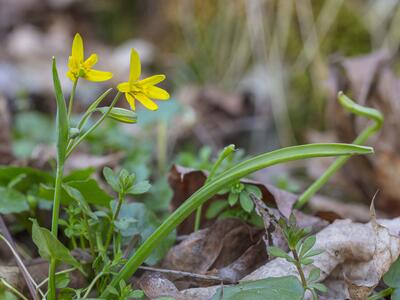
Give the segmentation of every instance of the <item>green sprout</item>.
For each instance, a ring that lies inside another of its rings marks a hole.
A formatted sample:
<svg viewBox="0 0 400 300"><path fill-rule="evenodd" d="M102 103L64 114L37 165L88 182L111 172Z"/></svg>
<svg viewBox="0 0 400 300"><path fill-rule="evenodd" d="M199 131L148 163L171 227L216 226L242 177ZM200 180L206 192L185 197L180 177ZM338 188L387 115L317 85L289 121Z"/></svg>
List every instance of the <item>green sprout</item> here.
<svg viewBox="0 0 400 300"><path fill-rule="evenodd" d="M298 228L294 215L292 214L287 223L282 217L279 221L279 224L292 255L292 257L283 250L274 246L269 246L268 251L269 255L282 258L295 265L301 281L304 290L309 290L312 294L314 299L318 299L317 291L323 292L327 292L326 286L317 282L320 277L320 269L314 268L310 271L307 278L303 270L303 266L312 264L315 261L311 258L322 253L322 250L312 249L316 242L316 236L308 236L312 228Z"/></svg>

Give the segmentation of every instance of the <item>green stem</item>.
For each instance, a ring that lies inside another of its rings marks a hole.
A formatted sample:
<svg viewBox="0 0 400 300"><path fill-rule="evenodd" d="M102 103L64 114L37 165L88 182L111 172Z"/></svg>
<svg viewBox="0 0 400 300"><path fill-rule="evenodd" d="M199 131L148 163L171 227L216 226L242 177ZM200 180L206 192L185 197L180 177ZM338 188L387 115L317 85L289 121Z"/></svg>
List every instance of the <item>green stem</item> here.
<svg viewBox="0 0 400 300"><path fill-rule="evenodd" d="M71 240L73 248L74 249L78 248L76 240L74 236L71 236Z"/></svg>
<svg viewBox="0 0 400 300"><path fill-rule="evenodd" d="M51 233L56 239L58 235L58 223L60 206L61 198L61 191L62 179L63 175L64 161L58 161L57 164L55 187L53 206L52 215L52 220ZM49 269L49 300L56 300L55 274L56 268L56 263L57 263L55 259L51 259Z"/></svg>
<svg viewBox="0 0 400 300"><path fill-rule="evenodd" d="M60 275L72 272L76 270L76 268L71 268L67 269L57 272L56 275ZM47 278L45 279L41 282L38 284L38 288L43 286L46 282L48 282L49 279Z"/></svg>
<svg viewBox="0 0 400 300"><path fill-rule="evenodd" d="M0 278L0 281L6 288L19 297L24 300L30 300L27 298L20 292L5 280L6 279Z"/></svg>
<svg viewBox="0 0 400 300"><path fill-rule="evenodd" d="M95 124L91 127L82 135L79 138L74 144L69 146L67 150L66 157L67 158L68 158L76 147L91 133L100 125L111 111L114 106L115 106L121 95L121 92L118 92L116 96L114 98L111 104L108 109L99 119Z"/></svg>
<svg viewBox="0 0 400 300"><path fill-rule="evenodd" d="M87 298L95 284L101 277L102 275L103 277L104 273L103 271L99 273L92 281L88 287L86 292L83 297L82 300L87 299Z"/></svg>
<svg viewBox="0 0 400 300"><path fill-rule="evenodd" d="M121 280L128 280L151 253L155 247L192 213L201 205L223 188L252 173L270 166L285 162L315 157L334 156L338 155L361 154L373 153L373 148L348 145L344 144L310 144L285 148L259 155L244 161L216 176L213 181L199 189L190 197L161 224L137 250L133 256L131 256L122 269L115 276L109 285L115 288ZM109 288L102 292L101 297L105 298L109 293Z"/></svg>
<svg viewBox="0 0 400 300"><path fill-rule="evenodd" d="M77 127L80 131L85 126L87 121L92 113L94 112L97 107L101 102L113 89L111 88L107 90L94 101L89 107L85 113L82 117ZM68 143L67 148L68 149L71 147L74 142L75 139L73 139L71 138Z"/></svg>
<svg viewBox="0 0 400 300"><path fill-rule="evenodd" d="M68 106L68 119L70 118L72 111L74 99L76 91L77 84L78 82L78 78L74 81L73 85L69 101Z"/></svg>
<svg viewBox="0 0 400 300"><path fill-rule="evenodd" d="M320 177L299 196L298 201L295 206L295 207L299 209L305 205L315 194L316 192L320 190L335 173L348 161L351 156L343 156L336 159ZM360 145L364 144L367 139L373 134L375 133L375 126L370 126L363 131L353 142L353 144Z"/></svg>
<svg viewBox="0 0 400 300"><path fill-rule="evenodd" d="M207 178L204 184L205 185L206 185L210 182L217 172L221 164L231 153L235 151L235 145L231 144L231 145L225 147L220 153ZM202 205L201 205L197 208L196 213L194 227L194 231L198 231L200 228L201 223Z"/></svg>
<svg viewBox="0 0 400 300"><path fill-rule="evenodd" d="M378 300L390 295L391 296L395 289L390 287L383 290L382 290L375 294L368 297L368 300Z"/></svg>
<svg viewBox="0 0 400 300"><path fill-rule="evenodd" d="M94 240L93 242L92 236L93 238L92 233L90 229L89 223L87 217L85 213L82 213L83 219L87 232L88 236L88 240L90 251L92 256L95 257Z"/></svg>
<svg viewBox="0 0 400 300"><path fill-rule="evenodd" d="M101 102L113 89L111 88L107 90L94 101L89 107L83 116L79 123L77 128L80 129L82 129L85 125L87 121L90 116Z"/></svg>
<svg viewBox="0 0 400 300"><path fill-rule="evenodd" d="M122 204L124 200L124 193L119 192L119 197L116 209L114 213L110 222L110 224L106 237L106 241L104 247L107 252L113 233L114 229L114 223L115 221L118 217Z"/></svg>
<svg viewBox="0 0 400 300"><path fill-rule="evenodd" d="M49 300L56 300L56 284L55 279L56 267L56 263L57 263L55 259L51 258L49 268L49 277L48 292Z"/></svg>
<svg viewBox="0 0 400 300"><path fill-rule="evenodd" d="M299 257L296 250L295 249L291 249L291 251L296 262L295 263L296 268L298 272L304 289L305 291L308 288L306 279L303 271L301 265L299 258Z"/></svg>
<svg viewBox="0 0 400 300"><path fill-rule="evenodd" d="M371 125L363 130L359 135L353 142L353 144L358 145L363 145L367 141L369 137L373 135L380 130L383 124L383 117L380 112L376 110L371 108L363 107L355 103L344 95L340 91L338 96L340 103L348 110L357 115L363 116L373 120L374 124ZM305 205L327 182L349 159L352 156L343 156L336 159L320 177L300 195L296 204L295 207L299 209Z"/></svg>

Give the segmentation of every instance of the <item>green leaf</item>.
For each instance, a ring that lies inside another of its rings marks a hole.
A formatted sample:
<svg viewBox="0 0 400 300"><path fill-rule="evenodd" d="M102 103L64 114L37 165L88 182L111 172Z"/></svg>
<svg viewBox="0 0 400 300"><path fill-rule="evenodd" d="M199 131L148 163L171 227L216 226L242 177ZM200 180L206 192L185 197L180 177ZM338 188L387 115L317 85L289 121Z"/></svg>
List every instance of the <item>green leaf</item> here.
<svg viewBox="0 0 400 300"><path fill-rule="evenodd" d="M3 214L18 213L29 210L29 206L27 201L26 196L16 190L9 188L1 187L0 185L0 213Z"/></svg>
<svg viewBox="0 0 400 300"><path fill-rule="evenodd" d="M315 249L311 250L304 255L303 258L307 258L311 257L316 256L324 252L324 250L322 249Z"/></svg>
<svg viewBox="0 0 400 300"><path fill-rule="evenodd" d="M66 105L58 75L55 58L53 56L52 63L52 69L54 89L55 93L57 106L56 123L56 127L57 139L56 143L57 147L57 159L59 163L63 163L65 159L67 145L68 143L69 123L67 113Z"/></svg>
<svg viewBox="0 0 400 300"><path fill-rule="evenodd" d="M396 288L393 292L390 299L393 300L400 300L400 289Z"/></svg>
<svg viewBox="0 0 400 300"><path fill-rule="evenodd" d="M383 280L385 284L389 286L389 287L398 288L400 287L400 256L390 267L389 271L383 276Z"/></svg>
<svg viewBox="0 0 400 300"><path fill-rule="evenodd" d="M69 174L63 177L63 182L75 181L80 180L87 180L92 175L95 170L95 169L91 167L89 168L79 169L71 171Z"/></svg>
<svg viewBox="0 0 400 300"><path fill-rule="evenodd" d="M8 185L11 181L19 176L26 176L23 181L18 183L18 191L25 191L29 189L33 184L44 183L53 183L53 177L49 173L45 172L32 168L28 167L8 166L0 166L0 185Z"/></svg>
<svg viewBox="0 0 400 300"><path fill-rule="evenodd" d="M78 204L84 213L93 219L97 220L98 219L96 214L93 213L82 194L76 189L66 184L63 184L62 187L68 195L72 198L77 201Z"/></svg>
<svg viewBox="0 0 400 300"><path fill-rule="evenodd" d="M320 275L320 269L316 268L315 268L311 270L307 279L308 282L313 282L319 279Z"/></svg>
<svg viewBox="0 0 400 300"><path fill-rule="evenodd" d="M219 287L216 293L210 300L242 300L246 299L257 300L301 300L304 294L304 290L299 280L294 276L287 276L285 277L272 277L260 280L244 282L234 286L223 287L223 291Z"/></svg>
<svg viewBox="0 0 400 300"><path fill-rule="evenodd" d="M135 112L123 108L113 107L107 116L108 117L120 122L127 123L136 123L137 121L137 115ZM104 114L105 113L109 110L109 107L100 107L102 108L97 108L97 110Z"/></svg>
<svg viewBox="0 0 400 300"><path fill-rule="evenodd" d="M63 288L67 287L70 282L70 277L68 273L63 273L61 274L56 274L55 279L56 277L56 287L60 289Z"/></svg>
<svg viewBox="0 0 400 300"><path fill-rule="evenodd" d="M273 246L269 246L268 249L268 253L270 256L283 258L287 260L291 261L294 259L283 250L278 247Z"/></svg>
<svg viewBox="0 0 400 300"><path fill-rule="evenodd" d="M71 255L69 251L59 240L54 237L48 229L40 227L35 219L31 219L33 224L32 227L32 239L35 244L38 248L40 256L44 259L48 260L55 259L70 265L82 271L82 268L79 262Z"/></svg>
<svg viewBox="0 0 400 300"><path fill-rule="evenodd" d="M304 265L308 265L313 263L315 261L312 259L308 258L304 258L300 260L300 263Z"/></svg>
<svg viewBox="0 0 400 300"><path fill-rule="evenodd" d="M302 257L315 245L316 241L316 236L309 236L309 237L305 239L302 243L302 244L300 252L300 258Z"/></svg>
<svg viewBox="0 0 400 300"><path fill-rule="evenodd" d="M326 293L327 292L327 288L324 284L320 283L313 283L308 285L309 287L310 288L315 289L323 293Z"/></svg>
<svg viewBox="0 0 400 300"><path fill-rule="evenodd" d="M112 169L108 167L104 167L103 170L103 175L106 181L112 188L116 193L120 192L120 185L119 183L116 175Z"/></svg>
<svg viewBox="0 0 400 300"><path fill-rule="evenodd" d="M243 209L244 210L248 213L252 213L251 212L254 208L254 204L249 195L246 191L242 191L240 194L240 204Z"/></svg>
<svg viewBox="0 0 400 300"><path fill-rule="evenodd" d="M262 197L262 193L260 189L256 185L246 184L245 187L245 189L249 194L252 193L259 199L263 198Z"/></svg>
<svg viewBox="0 0 400 300"><path fill-rule="evenodd" d="M228 201L229 205L232 206L236 204L238 200L239 196L239 194L231 192L230 194L229 192Z"/></svg>
<svg viewBox="0 0 400 300"><path fill-rule="evenodd" d="M125 192L128 194L136 195L146 193L151 188L151 184L146 180L134 184L131 188L130 188Z"/></svg>
<svg viewBox="0 0 400 300"><path fill-rule="evenodd" d="M208 184L199 189L193 194L177 209L173 212L143 244L127 262L117 275L113 279L110 285L115 286L121 280L128 280L137 269L146 259L157 245L175 229L182 222L201 205L223 188L231 185L242 178L252 173L270 166L286 162L316 157L323 157L344 155L367 154L374 153L371 147L358 146L346 144L310 144L299 146L289 147L262 154L244 161L231 168L230 168L219 174ZM104 293L100 296L104 297L108 293Z"/></svg>
<svg viewBox="0 0 400 300"><path fill-rule="evenodd" d="M218 216L224 209L228 207L229 204L224 200L219 200L221 201L215 201L212 203L210 205L207 209L206 214L206 218L208 219L212 219Z"/></svg>
<svg viewBox="0 0 400 300"><path fill-rule="evenodd" d="M140 299L144 297L145 295L143 291L141 290L134 290L129 293L129 297L136 298L136 299Z"/></svg>
<svg viewBox="0 0 400 300"><path fill-rule="evenodd" d="M18 175L10 181L7 186L9 188L13 188L23 181L23 180L27 178L27 174L23 173Z"/></svg>
<svg viewBox="0 0 400 300"><path fill-rule="evenodd" d="M80 192L86 201L91 204L100 205L105 207L109 207L109 203L113 198L109 195L101 188L96 180L92 179L83 180L71 181L65 184L76 189ZM47 200L52 201L54 196L54 188L46 185L41 184L40 187L39 194L42 198ZM61 202L63 205L67 205L76 201L72 197L68 195L64 188L62 188L61 195Z"/></svg>
<svg viewBox="0 0 400 300"><path fill-rule="evenodd" d="M160 223L158 217L142 203L123 203L120 211L118 220L116 224L119 228L121 235L129 239L133 236L138 235L141 237L140 244L145 240L156 230ZM146 261L149 265L153 265L162 259L173 244L175 240L175 233L172 233L164 240L158 244ZM112 201L113 211L116 206L116 201Z"/></svg>

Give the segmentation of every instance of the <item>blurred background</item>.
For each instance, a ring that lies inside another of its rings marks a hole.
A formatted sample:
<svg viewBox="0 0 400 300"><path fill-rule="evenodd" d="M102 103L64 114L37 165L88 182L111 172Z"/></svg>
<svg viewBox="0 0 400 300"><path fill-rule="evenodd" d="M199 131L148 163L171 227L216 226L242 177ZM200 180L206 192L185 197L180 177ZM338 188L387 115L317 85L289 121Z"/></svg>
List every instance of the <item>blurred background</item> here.
<svg viewBox="0 0 400 300"><path fill-rule="evenodd" d="M330 183L321 194L348 202L369 203L376 190L381 191L377 206L388 214L400 213L400 83L399 78L400 0L369 1L317 0L177 0L119 1L97 0L0 0L0 164L22 164L45 168L54 151L51 145L54 140L53 116L55 108L50 69L51 56L56 56L66 98L72 85L65 75L73 37L77 31L83 36L86 57L95 52L99 55L98 69L114 72L113 80L101 84L81 81L78 89L75 113L77 117L105 89L127 79L130 48L135 47L141 56L143 76L161 73L168 75L163 87L171 93L172 100L161 103L158 112L138 110L139 124L123 125L110 121L96 132L70 163L70 168L119 164L134 171L142 178L151 178L155 185L154 194L168 195L152 205L155 210L167 208L171 192L164 178L172 163L200 169L210 169L214 155L224 146L231 143L242 149L238 158L286 146L311 142L351 142L366 125L366 121L344 112L336 100L337 91L342 90L359 103L380 109L385 114L386 122L380 134L370 140L375 149L376 156L355 158ZM322 159L293 164L261 172L254 177L260 181L273 183L282 188L299 193L324 171L332 160Z"/></svg>

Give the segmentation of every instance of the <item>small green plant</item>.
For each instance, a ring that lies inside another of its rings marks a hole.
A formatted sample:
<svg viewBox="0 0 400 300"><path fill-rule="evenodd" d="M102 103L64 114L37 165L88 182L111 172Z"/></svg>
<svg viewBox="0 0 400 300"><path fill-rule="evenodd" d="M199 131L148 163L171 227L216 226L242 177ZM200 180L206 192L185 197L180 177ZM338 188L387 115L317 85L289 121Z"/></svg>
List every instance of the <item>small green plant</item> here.
<svg viewBox="0 0 400 300"><path fill-rule="evenodd" d="M111 73L92 69L97 62L97 55L93 54L85 60L82 39L78 33L74 39L68 65L69 70L67 76L72 80L73 85L69 101L65 101L54 57L52 63L52 73L57 107L56 122L56 164L55 177L27 168L0 170L0 180L8 185L0 189L0 193L16 199L12 206L4 204L2 212L11 213L26 212L31 207L43 205L42 199L52 199L52 208L51 230L41 227L37 219L32 219L32 238L38 249L40 256L49 261L49 275L44 283L38 284L31 280L41 298L50 300L63 299L84 300L94 296L103 299L112 300L143 295L126 284L142 263L153 264L172 246L175 228L191 214L197 210L195 230L200 227L201 206L209 199L218 193L227 191L230 204L239 203L246 213L253 212L253 205L248 196L251 192L256 195L261 194L253 185L239 183L241 179L263 168L296 160L318 157L359 155L373 153L373 148L346 144L311 144L284 148L249 158L225 168L220 167L235 150L233 145L224 148L211 168L205 184L160 224L156 216L142 203L125 201L130 194L136 196L149 190L150 184L146 181L136 181L136 175L123 169L117 173L106 167L103 172L105 179L118 196L116 201L101 189L96 181L89 177L92 171L82 170L65 176L63 167L76 148L91 135L107 118L126 123L137 123L137 115L132 111L115 107L123 93L132 110L136 109L136 100L151 111L159 108L152 99L167 100L170 94L155 85L164 80L165 75L156 75L140 80L141 68L138 53L132 48L130 59L130 72L128 81L117 85L118 90L109 106L99 107L100 103L111 94L112 89L107 90L92 102L75 126L71 117L78 81L84 79L91 81L104 81L111 78ZM310 242L298 233L299 237L293 249L301 254L295 261L300 267L309 261L310 252L304 250ZM68 288L68 274L73 271L80 271L90 283L79 289ZM91 254L89 259L73 257L70 249L80 249ZM318 289L313 280L316 276L316 271L305 283L310 290ZM63 244L58 238L60 225L64 230L67 242ZM27 187L33 182L40 192L39 197ZM68 264L72 268L56 272L60 263ZM49 289L43 293L42 288L46 282ZM65 213L66 218L60 218L60 211ZM97 119L91 120L95 114L100 114ZM289 237L294 234L288 229Z"/></svg>
<svg viewBox="0 0 400 300"><path fill-rule="evenodd" d="M110 168L107 167L103 169L103 174L107 182L113 189L118 195L118 200L116 204L113 209L113 213L110 219L110 225L106 236L105 249L107 249L110 244L114 229L115 226L118 227L118 217L123 203L126 195L139 195L145 193L149 190L151 186L148 181L142 181L135 184L135 174L129 174L127 170L122 169L117 176Z"/></svg>
<svg viewBox="0 0 400 300"><path fill-rule="evenodd" d="M317 291L326 293L327 289L323 284L317 282L320 277L320 269L314 268L310 271L308 276L306 277L303 270L303 266L312 264L314 262L312 258L322 253L323 251L316 249L312 249L316 242L316 238L314 235L308 236L312 228L299 228L296 223L296 219L292 213L287 223L283 218L278 221L290 251L292 255L287 254L285 251L277 247L273 246L268 247L268 252L270 256L283 258L289 262L295 265L301 281L304 290L309 290L312 294L314 299L318 299Z"/></svg>
<svg viewBox="0 0 400 300"><path fill-rule="evenodd" d="M130 111L120 108L113 107L117 104L122 92L124 93L129 104L134 111L136 99L143 104L147 109L153 110L157 109L157 105L150 98L164 100L169 99L169 94L162 89L154 86L165 79L165 75L156 75L139 81L141 70L139 57L136 51L132 48L130 63L130 73L128 82L125 82L118 85L118 92L108 107L98 108L99 103L111 92L110 88L90 105L80 121L77 127L70 127L70 121L77 85L80 78L92 81L106 81L112 77L112 73L95 70L91 67L97 63L97 55L93 54L85 61L84 52L83 41L80 35L76 34L72 45L72 49L68 64L69 69L67 76L73 81L73 86L67 108L67 104L64 98L58 75L55 59L53 57L53 78L57 107L56 125L57 137L56 141L57 149L57 163L56 178L54 188L54 195L52 219L51 234L53 239L57 240L61 199L62 186L64 171L64 165L67 159L81 142L102 123L106 117L110 117L119 121L130 123L136 123L136 114ZM49 285L48 298L51 300L56 300L56 286L55 277L57 262L63 261L60 257L56 257L50 253L47 258L50 260L49 275ZM103 115L93 125L86 130L84 130L86 124L91 115L98 110ZM39 249L44 245L38 244ZM41 241L36 239L37 242Z"/></svg>

